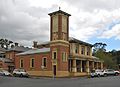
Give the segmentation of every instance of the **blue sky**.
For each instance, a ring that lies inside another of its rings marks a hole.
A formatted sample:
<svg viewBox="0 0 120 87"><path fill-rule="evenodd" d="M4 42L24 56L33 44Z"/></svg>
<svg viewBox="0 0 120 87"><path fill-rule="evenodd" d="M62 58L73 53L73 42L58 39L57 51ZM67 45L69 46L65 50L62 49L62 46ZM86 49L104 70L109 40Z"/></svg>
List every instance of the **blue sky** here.
<svg viewBox="0 0 120 87"><path fill-rule="evenodd" d="M62 10L70 14L71 14L69 23L70 27L70 37L73 37L93 44L97 42L102 42L107 44L107 51L109 51L113 49L120 50L120 4L120 0L71 0L0 0L0 37L2 38L6 38L13 41L20 43L20 45L28 46L31 47L33 41L37 41L41 43L42 42L49 41L50 31L49 33L50 27L50 18L47 14L58 10L60 5L61 9Z"/></svg>
<svg viewBox="0 0 120 87"><path fill-rule="evenodd" d="M106 43L107 44L106 49L108 51L110 51L114 49L116 50L120 50L120 39L115 38L118 37L114 35L112 36L111 36L107 38L104 37L104 38L93 37L88 40L88 42L92 43L93 44L99 42ZM111 21L111 23L110 24L106 24L105 26L106 30L112 30L116 25L120 24L120 19L115 20ZM114 31L113 33L115 33ZM99 34L99 31L98 32Z"/></svg>
<svg viewBox="0 0 120 87"><path fill-rule="evenodd" d="M106 49L108 51L110 51L114 49L117 50L119 50L120 46L120 40L115 40L114 37L110 39L103 39L93 38L87 41L93 44L96 43L100 42L105 43L107 44Z"/></svg>

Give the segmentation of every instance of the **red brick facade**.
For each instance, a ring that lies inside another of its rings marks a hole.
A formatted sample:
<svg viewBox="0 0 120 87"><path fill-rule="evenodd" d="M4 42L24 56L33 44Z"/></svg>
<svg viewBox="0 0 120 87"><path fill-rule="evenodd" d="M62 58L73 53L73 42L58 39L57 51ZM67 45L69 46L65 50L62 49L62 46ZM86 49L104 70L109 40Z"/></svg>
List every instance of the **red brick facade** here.
<svg viewBox="0 0 120 87"><path fill-rule="evenodd" d="M16 67L15 65L16 68L21 68L20 65L20 59L23 59L24 63L23 62L23 67L26 71L30 71L33 70L38 71L42 70L42 66L41 68L42 64L42 59L45 58L47 59L47 68L46 66L45 70L50 71L52 69L51 62L50 53L41 53L39 54L35 54L31 55L33 54L29 55L17 56L16 57L15 63ZM33 58L34 58L34 66L32 69L30 66L30 59Z"/></svg>
<svg viewBox="0 0 120 87"><path fill-rule="evenodd" d="M82 55L77 53L77 57L75 52L76 51L75 46L74 44L76 43L79 45L77 49L81 51L81 50L80 46L84 45L86 46L84 47L90 47L91 50L92 46L92 45L89 44L81 41L77 40L74 41L74 39L70 40L72 41L70 44L69 37L69 18L70 14L67 13L60 10L49 14L50 16L50 42L45 44L42 44L38 45L35 41L34 43L34 47L38 49L36 49L35 51L38 52L40 53L34 53L34 52L34 49L32 54L31 51L28 51L27 53L29 54L25 54L26 52L23 52L23 54L20 54L16 55L15 62L15 68L24 68L24 69L30 73L30 75L45 76L54 76L59 77L72 76L70 75L76 76L80 76L82 72L82 75L84 75L88 74L90 70L90 64L94 70L94 65L93 65L94 60L92 56L93 55L88 55L86 54ZM42 67L43 65L43 58L46 58L46 66L48 67ZM31 68L31 59L34 59L34 67ZM40 52L45 50L44 48L50 48L49 52L42 52ZM23 66L21 67L21 63L20 60L23 60ZM73 53L74 51L75 55L71 55L72 51ZM91 53L93 52L89 51L90 54L93 54ZM57 25L55 24L57 21ZM77 52L81 53L79 51ZM71 43L71 47L70 45ZM85 49L86 51L86 48ZM41 48L41 51L40 50ZM70 57L72 58L69 58Z"/></svg>

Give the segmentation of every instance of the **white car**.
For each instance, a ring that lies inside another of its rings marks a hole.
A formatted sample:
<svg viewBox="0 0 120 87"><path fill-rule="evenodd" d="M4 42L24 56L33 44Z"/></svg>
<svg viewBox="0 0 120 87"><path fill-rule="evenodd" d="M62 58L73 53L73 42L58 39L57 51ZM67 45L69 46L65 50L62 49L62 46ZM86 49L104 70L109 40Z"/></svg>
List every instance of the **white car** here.
<svg viewBox="0 0 120 87"><path fill-rule="evenodd" d="M12 76L12 74L5 70L0 70L0 75L5 76Z"/></svg>
<svg viewBox="0 0 120 87"><path fill-rule="evenodd" d="M118 70L116 70L114 71L116 76L118 76L120 73Z"/></svg>
<svg viewBox="0 0 120 87"><path fill-rule="evenodd" d="M93 77L99 77L104 76L103 70L97 69L96 70L92 70L90 74L92 78Z"/></svg>
<svg viewBox="0 0 120 87"><path fill-rule="evenodd" d="M28 77L29 76L27 72L23 69L14 69L13 74L13 76L26 77Z"/></svg>
<svg viewBox="0 0 120 87"><path fill-rule="evenodd" d="M113 75L117 76L118 74L119 76L120 72L118 71L116 71L112 69L106 69L104 71L103 70L104 76Z"/></svg>

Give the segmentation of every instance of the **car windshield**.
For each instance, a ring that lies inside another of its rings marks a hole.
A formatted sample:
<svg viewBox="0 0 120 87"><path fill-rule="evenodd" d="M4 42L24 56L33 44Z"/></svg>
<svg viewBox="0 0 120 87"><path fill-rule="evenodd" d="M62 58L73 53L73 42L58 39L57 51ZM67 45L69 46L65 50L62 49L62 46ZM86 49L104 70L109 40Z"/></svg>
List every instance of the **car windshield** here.
<svg viewBox="0 0 120 87"><path fill-rule="evenodd" d="M9 71L3 70L1 71L6 72L7 72Z"/></svg>
<svg viewBox="0 0 120 87"><path fill-rule="evenodd" d="M25 72L25 70L24 69L20 69L21 72Z"/></svg>
<svg viewBox="0 0 120 87"><path fill-rule="evenodd" d="M23 69L15 69L15 71L21 72L25 72L25 70Z"/></svg>
<svg viewBox="0 0 120 87"><path fill-rule="evenodd" d="M0 72L9 72L5 70L4 70L0 70Z"/></svg>

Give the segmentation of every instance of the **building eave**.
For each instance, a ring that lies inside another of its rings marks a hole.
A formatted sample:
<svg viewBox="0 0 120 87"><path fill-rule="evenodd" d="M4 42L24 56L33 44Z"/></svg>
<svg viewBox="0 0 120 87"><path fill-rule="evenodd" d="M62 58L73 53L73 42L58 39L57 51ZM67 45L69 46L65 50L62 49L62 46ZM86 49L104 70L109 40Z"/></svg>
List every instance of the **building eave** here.
<svg viewBox="0 0 120 87"><path fill-rule="evenodd" d="M89 43L82 41L72 37L69 37L69 43L78 43L83 45L87 45L88 46L93 47L93 45Z"/></svg>
<svg viewBox="0 0 120 87"><path fill-rule="evenodd" d="M52 15L58 14L59 13L69 16L71 16L71 14L69 14L61 10L60 10L47 14L51 16Z"/></svg>

